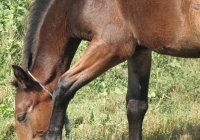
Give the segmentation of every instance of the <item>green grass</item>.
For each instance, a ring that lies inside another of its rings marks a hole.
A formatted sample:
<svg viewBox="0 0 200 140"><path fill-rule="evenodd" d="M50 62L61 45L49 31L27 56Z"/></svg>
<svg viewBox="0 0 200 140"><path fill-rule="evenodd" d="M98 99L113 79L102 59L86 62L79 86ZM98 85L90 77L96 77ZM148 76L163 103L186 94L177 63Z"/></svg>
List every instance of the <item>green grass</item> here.
<svg viewBox="0 0 200 140"><path fill-rule="evenodd" d="M143 136L145 140L200 140L200 85L200 59L185 59L159 55L153 52L153 58L149 94L149 109L144 120L143 131ZM128 137L125 103L125 96L127 88L127 63L125 62L113 68L89 84L78 91L75 97L71 102L69 106L68 112L71 122L71 130L73 140L126 140ZM0 73L0 140L11 140L16 139L15 127L13 115L13 103L15 94L15 90L9 84L13 77L11 65L14 64L21 64L22 51L23 47L23 39L28 8L30 4L30 0L0 0ZM73 62L74 63L83 53L87 46L88 42L82 42Z"/></svg>

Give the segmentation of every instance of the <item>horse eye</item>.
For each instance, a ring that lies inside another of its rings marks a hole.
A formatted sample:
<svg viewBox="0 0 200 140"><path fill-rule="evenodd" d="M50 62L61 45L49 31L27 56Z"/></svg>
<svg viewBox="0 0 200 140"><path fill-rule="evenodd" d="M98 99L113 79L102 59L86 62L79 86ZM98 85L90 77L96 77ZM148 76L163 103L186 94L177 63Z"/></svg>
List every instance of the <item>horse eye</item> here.
<svg viewBox="0 0 200 140"><path fill-rule="evenodd" d="M27 113L25 113L17 115L17 120L20 122L24 121L26 119Z"/></svg>

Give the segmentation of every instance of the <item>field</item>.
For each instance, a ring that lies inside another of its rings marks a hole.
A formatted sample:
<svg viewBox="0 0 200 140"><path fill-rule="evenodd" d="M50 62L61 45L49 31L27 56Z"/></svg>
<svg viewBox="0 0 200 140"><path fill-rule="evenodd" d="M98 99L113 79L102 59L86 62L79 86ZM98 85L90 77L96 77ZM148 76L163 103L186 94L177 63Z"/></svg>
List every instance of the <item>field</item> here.
<svg viewBox="0 0 200 140"><path fill-rule="evenodd" d="M149 107L144 121L143 130L143 134L144 140L200 140L200 65L200 59L185 59L160 55L153 52L152 68L149 91ZM71 123L71 140L127 140L128 136L125 103L125 97L127 89L127 63L125 62L108 71L86 86L79 90L75 97L71 102L69 106L68 112ZM13 105L15 94L15 90L9 83L13 78L13 74L11 66L13 64L21 65L23 45L23 37L27 26L27 16L31 2L30 0L0 0L0 140L12 140L16 139L15 127L13 114L14 110ZM82 42L72 64L72 66L82 54L88 45L88 42Z"/></svg>

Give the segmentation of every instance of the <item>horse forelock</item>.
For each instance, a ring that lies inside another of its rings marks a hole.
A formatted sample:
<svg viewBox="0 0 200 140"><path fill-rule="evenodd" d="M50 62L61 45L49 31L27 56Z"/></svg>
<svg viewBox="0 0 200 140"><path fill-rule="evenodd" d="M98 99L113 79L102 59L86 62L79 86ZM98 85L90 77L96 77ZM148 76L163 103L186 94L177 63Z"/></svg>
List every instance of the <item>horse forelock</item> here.
<svg viewBox="0 0 200 140"><path fill-rule="evenodd" d="M28 27L25 38L24 43L24 50L23 63L23 67L25 70L29 68L32 61L31 59L33 58L32 56L34 52L36 49L37 39L36 41L37 34L38 34L41 23L42 22L44 17L45 17L45 14L48 10L48 6L52 3L50 2L55 0L34 0L36 1L32 4L29 16L29 22Z"/></svg>

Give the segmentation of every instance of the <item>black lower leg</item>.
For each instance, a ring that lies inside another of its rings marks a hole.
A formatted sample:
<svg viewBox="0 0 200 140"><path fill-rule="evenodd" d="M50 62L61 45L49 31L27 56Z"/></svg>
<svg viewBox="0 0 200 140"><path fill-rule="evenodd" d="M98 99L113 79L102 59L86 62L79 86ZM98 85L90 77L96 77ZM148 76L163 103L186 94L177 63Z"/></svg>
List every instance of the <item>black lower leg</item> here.
<svg viewBox="0 0 200 140"><path fill-rule="evenodd" d="M70 131L71 133L70 128L70 121L68 117L68 114L66 112L65 119L65 125L66 137L69 138L70 138Z"/></svg>
<svg viewBox="0 0 200 140"><path fill-rule="evenodd" d="M63 87L62 82L59 81L58 85L56 89L53 94L53 106L52 113L50 121L51 123L49 125L47 134L45 139L48 140L60 140L62 136L62 131L63 125L66 123L66 117L68 122L69 122L68 117L66 115L66 110L69 103L72 98L73 98L74 94L68 90L66 89L69 89L65 87L65 88ZM70 131L67 127L67 133L68 135Z"/></svg>
<svg viewBox="0 0 200 140"><path fill-rule="evenodd" d="M128 83L128 92L126 97L127 107L127 116L129 124L129 140L141 140L142 138L142 123L146 112L148 107L148 102L147 98L148 88L149 78L151 63L151 52L147 50L141 50L143 51L136 52L133 56L133 57L128 60L128 72L129 76Z"/></svg>

